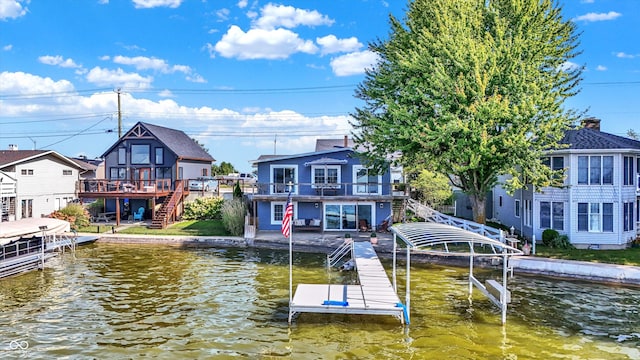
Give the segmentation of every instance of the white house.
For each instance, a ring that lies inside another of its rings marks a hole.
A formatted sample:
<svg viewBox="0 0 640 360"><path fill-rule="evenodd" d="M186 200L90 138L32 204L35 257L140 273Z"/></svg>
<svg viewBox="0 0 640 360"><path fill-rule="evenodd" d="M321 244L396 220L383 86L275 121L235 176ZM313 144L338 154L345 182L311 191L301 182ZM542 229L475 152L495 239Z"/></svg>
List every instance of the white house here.
<svg viewBox="0 0 640 360"><path fill-rule="evenodd" d="M5 172L0 170L0 222L5 221L10 221L15 220L16 187L16 181L14 173Z"/></svg>
<svg viewBox="0 0 640 360"><path fill-rule="evenodd" d="M38 150L19 150L13 148L0 151L0 171L12 173L16 184L15 189L16 193L15 202L15 219L38 217L47 215L66 206L69 201L76 199L76 185L79 178L79 173L82 169L79 165L70 159L54 151Z"/></svg>
<svg viewBox="0 0 640 360"><path fill-rule="evenodd" d="M493 189L493 217L503 224L513 228L519 233L528 238L535 236L537 242L541 240L543 231L550 228L568 236L571 243L578 248L589 248L611 249L624 248L637 237L640 223L640 141L611 134L600 131L600 120L591 118L584 121L584 127L567 131L561 143L567 147L549 153L548 164L553 170L564 169L566 176L563 188L545 188L540 192L532 192L531 189L516 192L513 196L508 195L502 187L498 186Z"/></svg>

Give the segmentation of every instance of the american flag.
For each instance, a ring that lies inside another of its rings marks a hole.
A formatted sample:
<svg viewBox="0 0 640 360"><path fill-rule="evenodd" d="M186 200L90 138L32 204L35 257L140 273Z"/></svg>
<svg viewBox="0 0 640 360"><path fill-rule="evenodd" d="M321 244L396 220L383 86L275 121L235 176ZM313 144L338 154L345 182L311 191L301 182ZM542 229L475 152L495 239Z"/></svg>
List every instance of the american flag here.
<svg viewBox="0 0 640 360"><path fill-rule="evenodd" d="M283 216L282 224L281 229L282 234L286 237L290 236L291 223L293 215L293 205L291 199L291 193L290 191L288 198L285 208Z"/></svg>

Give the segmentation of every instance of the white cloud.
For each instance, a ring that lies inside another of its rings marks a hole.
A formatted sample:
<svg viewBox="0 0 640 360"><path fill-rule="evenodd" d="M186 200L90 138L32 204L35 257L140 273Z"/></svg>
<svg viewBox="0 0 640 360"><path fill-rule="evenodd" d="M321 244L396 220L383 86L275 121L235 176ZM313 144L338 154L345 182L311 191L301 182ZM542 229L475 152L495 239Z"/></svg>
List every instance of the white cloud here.
<svg viewBox="0 0 640 360"><path fill-rule="evenodd" d="M145 89L150 88L150 85L153 80L152 76L145 77L135 73L127 73L120 69L114 70L104 69L99 67L95 67L87 73L86 78L88 82L101 86L122 87L136 89Z"/></svg>
<svg viewBox="0 0 640 360"><path fill-rule="evenodd" d="M338 76L350 76L364 73L366 68L371 68L378 62L378 55L368 50L360 52L355 52L337 57L331 60L330 64L335 75Z"/></svg>
<svg viewBox="0 0 640 360"><path fill-rule="evenodd" d="M205 79L199 74L195 74L187 76L186 76L185 80L195 83L207 83L206 79Z"/></svg>
<svg viewBox="0 0 640 360"><path fill-rule="evenodd" d="M229 19L230 11L229 9L225 8L218 10L215 13L216 16L219 22L221 21L225 21Z"/></svg>
<svg viewBox="0 0 640 360"><path fill-rule="evenodd" d="M582 0L579 2L583 3L590 4L595 2L595 0Z"/></svg>
<svg viewBox="0 0 640 360"><path fill-rule="evenodd" d="M41 56L37 59L42 63L48 65L57 66L65 68L79 68L82 66L77 64L70 58L65 59L59 55L54 56L48 55L44 55L46 56Z"/></svg>
<svg viewBox="0 0 640 360"><path fill-rule="evenodd" d="M248 4L248 0L239 0L237 3L237 7L243 9L241 8L245 8Z"/></svg>
<svg viewBox="0 0 640 360"><path fill-rule="evenodd" d="M0 0L0 20L14 19L22 16L26 15L28 9L21 6L23 1L19 0Z"/></svg>
<svg viewBox="0 0 640 360"><path fill-rule="evenodd" d="M316 42L321 46L321 54L324 55L333 53L344 52L351 52L356 51L362 48L363 44L359 42L357 38L353 37L345 39L339 39L334 35L330 35L320 38L316 38Z"/></svg>
<svg viewBox="0 0 640 360"><path fill-rule="evenodd" d="M98 0L98 4L104 5L109 4L109 0Z"/></svg>
<svg viewBox="0 0 640 360"><path fill-rule="evenodd" d="M309 26L332 25L335 21L315 10L311 11L302 9L298 9L291 6L275 5L270 3L264 6L261 10L261 15L254 23L254 27L265 29L274 29L278 27L294 28L298 26Z"/></svg>
<svg viewBox="0 0 640 360"><path fill-rule="evenodd" d="M623 15L619 13L614 11L611 11L607 13L590 13L583 15L581 15L573 19L575 21L582 21L589 22L604 21L613 20Z"/></svg>
<svg viewBox="0 0 640 360"><path fill-rule="evenodd" d="M607 67L602 65L598 65L596 68L597 71L606 71L607 69Z"/></svg>
<svg viewBox="0 0 640 360"><path fill-rule="evenodd" d="M161 97L172 97L174 96L172 92L170 90L166 89L161 91L157 94Z"/></svg>
<svg viewBox="0 0 640 360"><path fill-rule="evenodd" d="M2 48L3 51L8 51L12 50L13 46L12 44L9 44L4 46Z"/></svg>
<svg viewBox="0 0 640 360"><path fill-rule="evenodd" d="M560 65L558 70L567 72L572 71L580 67L579 66L579 65L573 62L567 61Z"/></svg>
<svg viewBox="0 0 640 360"><path fill-rule="evenodd" d="M48 77L42 77L22 72L5 72L0 72L0 93L9 94L43 94L50 93L71 92L75 91L74 87L71 82L65 80L55 81Z"/></svg>
<svg viewBox="0 0 640 360"><path fill-rule="evenodd" d="M143 57L145 56L129 57L117 55L113 57L113 62L118 64L134 66L138 70L152 70L164 73L168 73L181 72L186 74L190 74L192 70L189 66L183 65L176 65L170 66L166 60L160 59L153 57Z"/></svg>
<svg viewBox="0 0 640 360"><path fill-rule="evenodd" d="M632 59L636 57L636 55L630 54L628 54L624 52L618 52L614 54L616 57L621 58Z"/></svg>
<svg viewBox="0 0 640 360"><path fill-rule="evenodd" d="M148 8L163 7L176 8L180 6L183 0L133 0L135 8Z"/></svg>
<svg viewBox="0 0 640 360"><path fill-rule="evenodd" d="M109 55L106 55L99 57L99 60L104 61L108 61L110 60L110 56Z"/></svg>
<svg viewBox="0 0 640 360"><path fill-rule="evenodd" d="M213 47L217 53L224 57L230 58L247 59L284 59L297 52L309 53L311 54L317 52L317 48L311 41L300 39L297 34L286 29L264 30L266 29L251 29L246 33L237 26L233 25L229 29L219 42ZM211 45L206 45L211 53Z"/></svg>

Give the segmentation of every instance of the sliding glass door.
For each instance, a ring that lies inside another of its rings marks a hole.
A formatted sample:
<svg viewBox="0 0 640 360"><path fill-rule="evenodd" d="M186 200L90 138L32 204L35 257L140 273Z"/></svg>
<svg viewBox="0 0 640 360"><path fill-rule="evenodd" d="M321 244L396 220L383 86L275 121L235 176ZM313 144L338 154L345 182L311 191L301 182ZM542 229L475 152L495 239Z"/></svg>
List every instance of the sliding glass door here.
<svg viewBox="0 0 640 360"><path fill-rule="evenodd" d="M366 228L371 228L373 216L373 204L362 204L349 203L345 204L325 204L324 211L324 222L326 230L349 230L356 231L361 229L364 223Z"/></svg>

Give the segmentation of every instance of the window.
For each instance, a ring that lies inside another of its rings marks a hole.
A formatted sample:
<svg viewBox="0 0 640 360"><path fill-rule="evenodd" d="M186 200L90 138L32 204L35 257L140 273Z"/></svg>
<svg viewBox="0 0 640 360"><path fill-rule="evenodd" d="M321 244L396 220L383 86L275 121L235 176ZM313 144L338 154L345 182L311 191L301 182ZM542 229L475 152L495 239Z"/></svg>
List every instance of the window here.
<svg viewBox="0 0 640 360"><path fill-rule="evenodd" d="M338 183L340 182L340 166L313 166L312 169L313 176L312 183L313 181L312 188L319 188L326 187L335 188L339 187Z"/></svg>
<svg viewBox="0 0 640 360"><path fill-rule="evenodd" d="M499 207L502 207L503 203L503 199L502 196L499 196Z"/></svg>
<svg viewBox="0 0 640 360"><path fill-rule="evenodd" d="M532 208L532 201L530 200L524 200L524 225L527 226L531 226Z"/></svg>
<svg viewBox="0 0 640 360"><path fill-rule="evenodd" d="M118 164L121 165L125 165L126 163L126 149L124 148L118 148Z"/></svg>
<svg viewBox="0 0 640 360"><path fill-rule="evenodd" d="M515 200L514 209L515 217L519 218L520 216L520 200L516 199Z"/></svg>
<svg viewBox="0 0 640 360"><path fill-rule="evenodd" d="M613 232L613 203L578 203L578 231L599 232Z"/></svg>
<svg viewBox="0 0 640 360"><path fill-rule="evenodd" d="M30 176L34 175L34 170L32 169L21 169L21 175L26 175Z"/></svg>
<svg viewBox="0 0 640 360"><path fill-rule="evenodd" d="M285 193L291 191L295 193L296 191L295 186L293 186L297 183L296 172L296 166L292 165L273 165L271 168L271 173L272 193ZM288 188L292 184L293 189Z"/></svg>
<svg viewBox="0 0 640 360"><path fill-rule="evenodd" d="M613 156L578 156L578 184L589 184L593 185L606 184L613 184Z"/></svg>
<svg viewBox="0 0 640 360"><path fill-rule="evenodd" d="M33 217L33 199L24 199L22 200L21 201L21 217L24 218L29 218Z"/></svg>
<svg viewBox="0 0 640 360"><path fill-rule="evenodd" d="M281 225L283 219L286 202L272 202L271 205L271 224L274 225ZM294 201L293 206L294 219L295 217L296 219L296 204Z"/></svg>
<svg viewBox="0 0 640 360"><path fill-rule="evenodd" d="M353 194L381 194L381 176L376 174L370 169L360 166L354 166L353 169L354 172L353 177L355 185L354 184Z"/></svg>
<svg viewBox="0 0 640 360"><path fill-rule="evenodd" d="M168 167L156 167L155 170L155 178L158 179L171 179L171 172L172 168Z"/></svg>
<svg viewBox="0 0 640 360"><path fill-rule="evenodd" d="M164 159L163 155L164 153L163 148L159 147L160 148L155 148L155 164L162 164L164 163Z"/></svg>
<svg viewBox="0 0 640 360"><path fill-rule="evenodd" d="M626 231L630 231L634 230L634 213L633 215L634 203L632 202L627 202L623 204L623 230Z"/></svg>
<svg viewBox="0 0 640 360"><path fill-rule="evenodd" d="M540 202L540 224L541 228L551 228L557 230L563 230L564 216L564 202Z"/></svg>
<svg viewBox="0 0 640 360"><path fill-rule="evenodd" d="M131 164L150 164L150 145L131 145Z"/></svg>
<svg viewBox="0 0 640 360"><path fill-rule="evenodd" d="M208 176L208 169L204 168L203 168L201 172L201 176Z"/></svg>
<svg viewBox="0 0 640 360"><path fill-rule="evenodd" d="M67 170L63 169L63 176L71 176L72 174L72 170Z"/></svg>
<svg viewBox="0 0 640 360"><path fill-rule="evenodd" d="M550 167L551 170L555 172L564 171L564 157L560 156L554 156L552 157L547 157L542 160L543 164L549 167ZM562 180L564 176L564 174L563 173L559 173L553 177L557 180Z"/></svg>
<svg viewBox="0 0 640 360"><path fill-rule="evenodd" d="M626 156L624 157L623 158L623 185L634 185L634 179L635 175L634 168L634 157L630 157Z"/></svg>
<svg viewBox="0 0 640 360"><path fill-rule="evenodd" d="M122 167L113 167L111 168L110 169L110 179L115 180L123 180L127 178L126 173L126 168Z"/></svg>

